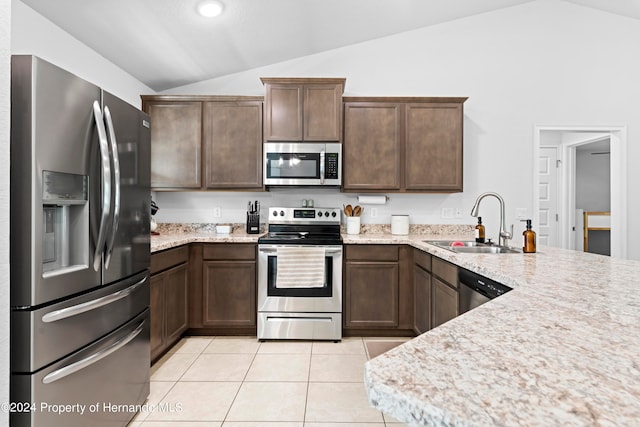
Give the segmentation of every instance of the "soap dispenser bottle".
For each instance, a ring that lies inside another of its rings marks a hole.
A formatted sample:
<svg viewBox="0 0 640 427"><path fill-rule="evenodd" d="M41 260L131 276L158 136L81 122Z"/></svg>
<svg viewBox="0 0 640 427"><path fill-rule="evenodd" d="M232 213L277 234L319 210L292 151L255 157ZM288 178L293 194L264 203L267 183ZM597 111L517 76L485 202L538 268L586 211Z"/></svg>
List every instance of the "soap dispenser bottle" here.
<svg viewBox="0 0 640 427"><path fill-rule="evenodd" d="M526 229L523 233L524 239L523 253L536 253L536 233L532 229L532 220L527 218L526 223Z"/></svg>
<svg viewBox="0 0 640 427"><path fill-rule="evenodd" d="M478 223L475 227L475 241L479 243L484 243L485 241L485 227L482 223L482 218L478 216Z"/></svg>

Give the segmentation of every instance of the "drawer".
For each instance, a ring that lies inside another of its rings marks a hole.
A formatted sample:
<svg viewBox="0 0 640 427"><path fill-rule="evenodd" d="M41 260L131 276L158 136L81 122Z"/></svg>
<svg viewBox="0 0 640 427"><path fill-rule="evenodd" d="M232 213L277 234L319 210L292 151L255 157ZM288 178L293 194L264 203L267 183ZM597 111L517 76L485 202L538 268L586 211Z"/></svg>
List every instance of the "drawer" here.
<svg viewBox="0 0 640 427"><path fill-rule="evenodd" d="M398 245L347 245L345 248L345 259L348 261L366 260L383 261L398 261L399 257Z"/></svg>
<svg viewBox="0 0 640 427"><path fill-rule="evenodd" d="M432 273L436 276L443 280L455 288L459 287L458 286L457 267L452 264L435 257L432 257Z"/></svg>
<svg viewBox="0 0 640 427"><path fill-rule="evenodd" d="M414 263L422 268L427 271L431 272L432 270L431 263L432 265L432 256L427 253L417 249L414 249L413 255L414 257Z"/></svg>
<svg viewBox="0 0 640 427"><path fill-rule="evenodd" d="M203 247L203 259L208 260L256 260L256 244L208 244Z"/></svg>
<svg viewBox="0 0 640 427"><path fill-rule="evenodd" d="M188 244L180 247L159 252L153 253L151 256L151 274L154 274L172 267L176 265L184 263L188 261L189 257Z"/></svg>

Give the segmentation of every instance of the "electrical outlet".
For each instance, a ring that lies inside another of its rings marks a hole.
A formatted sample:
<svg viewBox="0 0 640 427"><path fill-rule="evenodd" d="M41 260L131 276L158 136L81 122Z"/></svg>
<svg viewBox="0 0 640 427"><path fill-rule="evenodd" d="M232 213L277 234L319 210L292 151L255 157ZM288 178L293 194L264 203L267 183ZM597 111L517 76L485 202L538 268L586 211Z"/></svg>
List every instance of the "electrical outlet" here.
<svg viewBox="0 0 640 427"><path fill-rule="evenodd" d="M516 219L520 219L522 220L527 219L527 214L528 216L527 209L528 208L516 208Z"/></svg>
<svg viewBox="0 0 640 427"><path fill-rule="evenodd" d="M454 217L454 209L452 208L442 208L442 218L450 219Z"/></svg>
<svg viewBox="0 0 640 427"><path fill-rule="evenodd" d="M462 218L463 216L463 209L461 208L456 208L455 211L455 217L458 218Z"/></svg>
<svg viewBox="0 0 640 427"><path fill-rule="evenodd" d="M213 210L213 217L216 218L220 218L221 216L221 208L219 207L215 207Z"/></svg>
<svg viewBox="0 0 640 427"><path fill-rule="evenodd" d="M370 214L371 218L376 218L378 214L378 209L376 208L370 208Z"/></svg>

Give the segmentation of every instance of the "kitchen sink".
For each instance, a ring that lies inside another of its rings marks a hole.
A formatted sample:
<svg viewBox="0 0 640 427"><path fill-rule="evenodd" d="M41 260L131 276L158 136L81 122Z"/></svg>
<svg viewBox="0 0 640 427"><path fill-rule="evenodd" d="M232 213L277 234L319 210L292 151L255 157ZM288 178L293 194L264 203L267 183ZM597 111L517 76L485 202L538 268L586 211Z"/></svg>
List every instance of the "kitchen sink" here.
<svg viewBox="0 0 640 427"><path fill-rule="evenodd" d="M489 254L516 253L520 253L520 251L509 247L490 244L480 243L473 241L429 241L425 240L424 242L455 252L462 253Z"/></svg>

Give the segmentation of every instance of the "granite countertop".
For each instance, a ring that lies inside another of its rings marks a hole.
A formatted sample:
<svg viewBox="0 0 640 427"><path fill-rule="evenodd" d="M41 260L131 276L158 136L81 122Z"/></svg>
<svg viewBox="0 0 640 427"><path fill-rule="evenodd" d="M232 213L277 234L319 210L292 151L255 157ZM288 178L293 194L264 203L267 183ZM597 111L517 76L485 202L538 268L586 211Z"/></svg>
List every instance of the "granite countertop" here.
<svg viewBox="0 0 640 427"><path fill-rule="evenodd" d="M469 239L472 227L450 228L445 231L436 227L417 228L412 227L408 236L392 236L387 228L371 229L360 235L343 234L344 244L407 244L512 287L512 291L450 321L367 362L365 368L365 385L371 405L401 421L414 426L637 426L640 416L640 262L623 260L592 254L540 246L536 254L468 254L456 253L428 244L425 240ZM192 242L256 242L261 235L248 235L235 227L232 234L220 235L201 229L164 231L151 239L152 252Z"/></svg>
<svg viewBox="0 0 640 427"><path fill-rule="evenodd" d="M413 426L625 426L638 425L640 416L640 262L615 259L609 257L548 247L539 247L536 254L459 254L424 243L422 236L407 236L404 242L465 268L479 273L512 287L512 291L454 319L368 362L365 368L365 383L371 405L399 420ZM345 243L384 243L388 236L380 236L346 238Z"/></svg>
<svg viewBox="0 0 640 427"><path fill-rule="evenodd" d="M158 225L157 233L151 235L150 249L152 253L196 242L207 243L256 243L261 236L265 234L264 232L257 234L247 234L244 228L244 224L232 224L232 233L224 234L215 233L215 224L168 224L164 223Z"/></svg>

